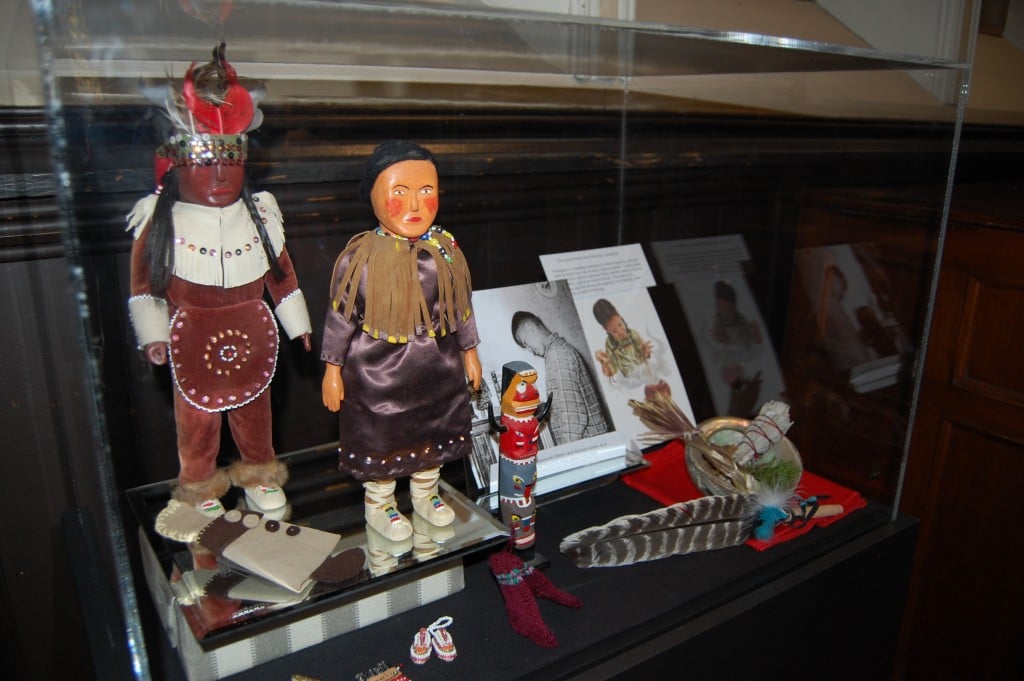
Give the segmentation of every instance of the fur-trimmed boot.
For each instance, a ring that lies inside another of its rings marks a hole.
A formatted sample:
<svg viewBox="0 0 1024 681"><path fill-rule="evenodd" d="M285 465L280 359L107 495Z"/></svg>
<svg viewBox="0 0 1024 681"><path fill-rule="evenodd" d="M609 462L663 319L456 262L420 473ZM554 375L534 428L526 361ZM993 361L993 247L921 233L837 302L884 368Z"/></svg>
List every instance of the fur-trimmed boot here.
<svg viewBox="0 0 1024 681"><path fill-rule="evenodd" d="M410 478L410 495L414 511L432 525L443 527L451 524L455 518L454 512L444 503L439 494L438 484L440 477L440 467L415 472Z"/></svg>
<svg viewBox="0 0 1024 681"><path fill-rule="evenodd" d="M382 481L367 481L363 483L365 491L364 504L365 519L368 525L379 533L386 539L397 542L403 541L410 538L413 532L412 526L408 519L398 511L395 495L396 480L384 480Z"/></svg>
<svg viewBox="0 0 1024 681"><path fill-rule="evenodd" d="M233 463L228 469L232 484L243 489L249 505L257 507L253 510L271 511L283 508L288 503L283 487L288 478L287 468L283 462L276 460L263 463L249 463L241 460Z"/></svg>
<svg viewBox="0 0 1024 681"><path fill-rule="evenodd" d="M220 500L227 492L231 485L231 481L227 472L223 469L217 469L214 475L209 479L197 482L178 481L177 485L170 494L172 498L195 507L199 512L208 517L216 517L223 514L225 510Z"/></svg>

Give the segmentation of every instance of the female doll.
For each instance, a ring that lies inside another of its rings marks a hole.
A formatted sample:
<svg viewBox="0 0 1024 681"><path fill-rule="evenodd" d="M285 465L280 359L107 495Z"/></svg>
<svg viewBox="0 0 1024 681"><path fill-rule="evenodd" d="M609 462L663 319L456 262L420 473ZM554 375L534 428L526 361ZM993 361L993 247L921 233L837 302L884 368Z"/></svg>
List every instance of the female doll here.
<svg viewBox="0 0 1024 681"><path fill-rule="evenodd" d="M421 146L402 140L380 144L368 160L359 193L372 207L379 226L354 236L336 261L330 290L332 302L326 317L321 358L327 364L322 386L323 405L340 415L339 467L364 483L367 525L391 540L400 541L412 535L412 523L398 512L394 494L398 477L411 476L410 491L414 511L433 525L449 525L455 516L437 495L441 464L458 459L470 451L471 412L466 380L479 390L481 368L476 349L479 339L471 304L471 281L466 261L454 238L432 222L438 210L438 176L434 156Z"/></svg>
<svg viewBox="0 0 1024 681"><path fill-rule="evenodd" d="M284 243L282 216L273 196L266 192L251 193L245 179L246 132L262 120L249 92L237 83L237 74L224 57L224 44L215 49L213 62L187 71L182 98L167 92L168 114L178 129L156 152L158 191L138 201L127 220L134 234L131 261L131 296L128 302L132 324L147 360L156 366L170 363L174 384L174 407L180 468L174 497L213 517L224 512L219 500L232 483L243 488L249 501L263 511L284 508L286 469L276 458L272 443L269 385L275 371L278 339L276 317L290 339L301 338L308 352L311 328L305 302ZM226 471L217 467L222 420L226 416L241 458ZM267 290L277 305L273 315L262 298Z"/></svg>

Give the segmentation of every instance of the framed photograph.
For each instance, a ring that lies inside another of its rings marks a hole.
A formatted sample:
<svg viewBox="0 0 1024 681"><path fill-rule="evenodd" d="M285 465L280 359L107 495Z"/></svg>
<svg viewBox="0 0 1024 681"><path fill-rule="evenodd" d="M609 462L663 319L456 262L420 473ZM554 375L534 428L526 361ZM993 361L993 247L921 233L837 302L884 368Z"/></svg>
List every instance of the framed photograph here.
<svg viewBox="0 0 1024 681"><path fill-rule="evenodd" d="M618 430L599 383L599 374L566 280L557 280L474 292L473 301L481 342L477 352L483 367L483 386L474 407L474 449L470 463L473 482L479 491L485 494L496 490L497 440L489 422L488 404L497 418L500 413L500 403L502 367L510 361L523 361L537 369L539 376L536 386L545 401L550 400L549 414L541 430L538 460L539 478L536 493L541 494L625 468L627 440Z"/></svg>

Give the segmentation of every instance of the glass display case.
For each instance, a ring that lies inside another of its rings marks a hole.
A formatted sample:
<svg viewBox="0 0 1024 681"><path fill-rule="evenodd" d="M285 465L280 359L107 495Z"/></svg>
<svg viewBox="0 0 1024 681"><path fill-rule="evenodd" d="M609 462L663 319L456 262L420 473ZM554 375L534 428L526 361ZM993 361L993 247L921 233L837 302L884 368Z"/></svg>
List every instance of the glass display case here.
<svg viewBox="0 0 1024 681"><path fill-rule="evenodd" d="M771 2L799 19L788 32L760 33L765 25L742 16L696 26L672 3L569 3L564 11L538 12L490 2L211 1L105 6L71 0L35 0L61 222L81 319L81 343L96 428L82 445L84 465L96 479L95 514L104 524L103 552L121 589L127 647L138 678L148 678L146 636L138 615L141 571L136 530L149 528L153 489L178 474L171 379L139 353L128 310L131 240L125 217L139 199L154 191L154 150L164 141L166 122L151 96L170 80L177 85L191 62L205 62L221 41L244 84L264 87L262 125L250 134L247 166L252 183L276 196L287 230L288 248L313 321L313 352L282 340L272 394L275 449L324 478L308 503L312 515L323 512L323 488L346 484L334 469L337 418L321 407L319 339L335 257L373 218L356 196L364 160L379 141L405 137L429 147L439 159L443 201L439 223L457 235L479 290L542 282L541 255L640 244L658 282L650 292L698 422L716 416L750 417L767 398L789 402L795 422L789 434L807 468L861 493L872 503L895 514L916 399L961 124L978 2L945 3L948 13L921 30L922 39L895 45L845 27L841 3ZM873 210L871 196L913 196L911 223ZM879 3L867 12L882 24L917 10L909 3ZM742 339L715 329L725 317L757 332ZM452 489L468 484L455 471Z"/></svg>

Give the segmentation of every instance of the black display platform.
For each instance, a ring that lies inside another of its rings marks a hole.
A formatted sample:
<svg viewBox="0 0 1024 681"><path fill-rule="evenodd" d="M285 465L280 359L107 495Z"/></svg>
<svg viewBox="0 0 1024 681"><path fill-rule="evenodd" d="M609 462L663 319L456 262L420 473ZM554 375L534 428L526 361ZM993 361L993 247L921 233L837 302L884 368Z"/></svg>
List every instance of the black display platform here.
<svg viewBox="0 0 1024 681"><path fill-rule="evenodd" d="M769 679L808 674L833 679L885 679L891 665L916 536L916 521L902 516L891 522L889 510L872 504L832 524L762 552L743 546L618 568L578 569L558 552L557 545L564 535L623 514L648 511L658 504L618 482L542 506L538 518L538 549L551 559L546 574L558 586L583 599L583 610L569 610L542 600L539 611L561 642L556 649L545 649L514 633L509 625L502 596L482 554L466 558L464 591L319 645L268 662L228 678L237 681L283 680L297 674L325 681L348 681L380 662L400 664L414 681L437 679L512 680L642 678L738 679L750 674ZM450 630L459 653L456 660L448 664L433 657L423 666L412 665L407 652L416 631L444 614L455 618ZM147 630L154 679L184 679L180 665L159 628Z"/></svg>

